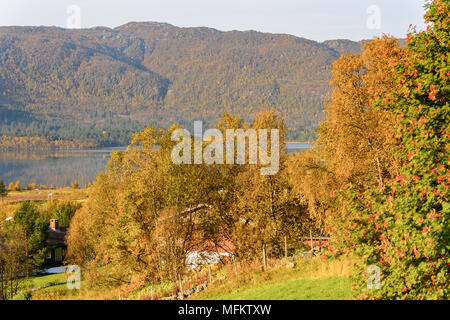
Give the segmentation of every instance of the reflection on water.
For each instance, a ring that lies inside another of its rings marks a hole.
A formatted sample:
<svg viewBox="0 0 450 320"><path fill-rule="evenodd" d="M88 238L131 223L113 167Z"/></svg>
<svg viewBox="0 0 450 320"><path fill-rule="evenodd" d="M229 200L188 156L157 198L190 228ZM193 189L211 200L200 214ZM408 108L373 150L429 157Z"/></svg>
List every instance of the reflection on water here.
<svg viewBox="0 0 450 320"><path fill-rule="evenodd" d="M112 151L126 149L122 147L116 148L107 148L87 150L51 151L26 153L28 152L0 152L0 180L3 180L6 184L20 180L22 186L31 183L35 183L38 185L45 185L49 186L53 184L57 187L61 187L70 186L73 181L77 181L82 187L95 179L100 171L104 169ZM311 148L308 144L288 143L287 147L288 153L295 153L301 150Z"/></svg>
<svg viewBox="0 0 450 320"><path fill-rule="evenodd" d="M29 183L36 183L38 186L43 184L49 186L53 184L57 187L61 187L70 186L73 181L77 181L82 186L94 180L98 174L105 166L109 158L111 151L125 148L101 148L103 149L87 150L53 151L37 152L0 152L0 178L6 184L20 180L22 187Z"/></svg>

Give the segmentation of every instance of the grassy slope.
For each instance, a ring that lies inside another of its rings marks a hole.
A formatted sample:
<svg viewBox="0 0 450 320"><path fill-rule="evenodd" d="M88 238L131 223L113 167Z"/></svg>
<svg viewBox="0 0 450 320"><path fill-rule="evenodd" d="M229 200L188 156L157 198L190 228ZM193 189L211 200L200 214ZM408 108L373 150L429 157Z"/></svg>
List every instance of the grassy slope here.
<svg viewBox="0 0 450 320"><path fill-rule="evenodd" d="M45 274L28 277L22 285L21 290L20 288L20 293L13 298L15 300L21 300L25 299L24 293L29 292L33 294L33 295L37 293L51 288L62 287L66 287L66 284L56 285L57 284L65 282L67 279L67 275L63 273L61 274ZM41 287L49 285L52 287L39 289L34 291L30 291L33 288Z"/></svg>
<svg viewBox="0 0 450 320"><path fill-rule="evenodd" d="M205 299L224 300L342 300L351 298L350 285L350 279L335 277L326 279L300 279L282 283L266 285L235 291L230 293L214 295L212 291L204 297Z"/></svg>
<svg viewBox="0 0 450 320"><path fill-rule="evenodd" d="M37 275L29 278L27 282L27 287L29 288L33 288L40 287L46 285L50 285L58 283L65 282L67 279L67 275L64 273L60 274L49 274Z"/></svg>
<svg viewBox="0 0 450 320"><path fill-rule="evenodd" d="M350 269L346 260L324 260L319 258L297 260L295 268L288 268L283 264L271 268L266 271L262 271L258 268L240 272L238 275L228 274L227 268L220 268L213 272L219 278L226 274L228 279L223 281L217 280L205 291L191 297L191 299L236 300L257 300L261 299L274 300L318 300L322 299L339 300L345 300L351 298ZM68 290L67 286L63 284L39 290L32 292L32 299L117 299L119 291L115 290L105 290L105 288L89 289L82 286L82 290ZM65 281L67 275L63 274L49 275L31 277L25 287L30 288ZM127 298L132 299L144 298L136 295ZM15 299L24 299L23 295L19 294ZM145 296L149 297L148 292L140 292Z"/></svg>
<svg viewBox="0 0 450 320"><path fill-rule="evenodd" d="M275 267L265 272L259 271L254 271L230 277L227 281L214 284L205 291L192 297L192 299L235 300L247 299L252 300L264 299L273 300L318 300L322 299L339 300L343 300L351 298L351 285L349 277L350 273L346 261L322 261L318 258L307 260L298 260L295 268L288 269L284 266Z"/></svg>

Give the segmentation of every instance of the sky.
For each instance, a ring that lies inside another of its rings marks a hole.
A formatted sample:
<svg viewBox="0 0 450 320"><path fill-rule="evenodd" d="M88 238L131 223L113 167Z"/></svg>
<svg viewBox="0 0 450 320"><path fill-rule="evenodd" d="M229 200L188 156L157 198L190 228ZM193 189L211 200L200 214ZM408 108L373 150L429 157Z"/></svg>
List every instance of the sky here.
<svg viewBox="0 0 450 320"><path fill-rule="evenodd" d="M274 33L286 33L318 41L333 39L347 39L354 40L369 39L384 33L404 38L410 24L415 25L420 29L424 29L423 18L425 0L19 0L18 0L0 0L0 26L42 26L77 27L86 28L96 26L116 27L131 21L149 21L164 22L183 27L195 27L202 26L215 28L222 31L239 30L253 30Z"/></svg>

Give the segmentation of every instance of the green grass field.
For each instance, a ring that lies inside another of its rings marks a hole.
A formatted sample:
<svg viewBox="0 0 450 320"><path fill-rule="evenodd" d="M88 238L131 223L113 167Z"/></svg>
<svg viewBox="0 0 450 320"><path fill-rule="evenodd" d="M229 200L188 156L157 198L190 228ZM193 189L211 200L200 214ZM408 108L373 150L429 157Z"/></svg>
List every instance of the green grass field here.
<svg viewBox="0 0 450 320"><path fill-rule="evenodd" d="M60 274L48 274L38 275L31 277L27 280L26 287L29 288L33 288L40 287L46 285L52 285L58 283L65 282L67 279L67 275L64 273Z"/></svg>
<svg viewBox="0 0 450 320"><path fill-rule="evenodd" d="M207 291L201 295L199 295L193 299L236 300L323 300L346 300L351 298L350 281L348 278L338 277L324 279L301 279L279 283L275 283L266 285L262 284L260 286L228 292L224 294L214 290Z"/></svg>
<svg viewBox="0 0 450 320"><path fill-rule="evenodd" d="M32 276L25 279L19 291L21 291L12 299L17 300L21 300L25 299L26 293L30 293L33 295L37 295L46 290L56 288L63 288L67 290L65 283L67 279L67 275L64 273L60 274L44 274ZM35 290L31 290L34 288L42 287L45 286L50 286L46 288L42 288Z"/></svg>
<svg viewBox="0 0 450 320"><path fill-rule="evenodd" d="M265 271L259 270L254 270L237 275L229 275L226 281L217 281L206 290L196 295L190 297L190 299L201 300L286 300L346 300L352 298L351 291L350 270L347 261L333 260L335 261L325 261L319 258L312 259L299 259L294 268L287 269L284 265L277 266Z"/></svg>

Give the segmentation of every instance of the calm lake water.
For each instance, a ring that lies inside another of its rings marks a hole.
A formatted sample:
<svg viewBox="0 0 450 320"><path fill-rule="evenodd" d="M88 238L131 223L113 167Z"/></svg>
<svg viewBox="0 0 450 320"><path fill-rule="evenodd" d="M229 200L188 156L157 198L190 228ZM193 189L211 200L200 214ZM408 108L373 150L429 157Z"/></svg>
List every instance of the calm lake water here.
<svg viewBox="0 0 450 320"><path fill-rule="evenodd" d="M95 179L100 171L104 169L112 151L123 150L123 146L114 148L104 148L88 150L75 150L25 153L23 152L0 152L0 180L3 180L6 184L20 180L22 187L29 183L35 183L38 185L45 185L49 186L53 184L57 187L61 187L70 186L73 181L77 181L82 187ZM286 145L289 153L295 153L301 150L311 148L308 144L291 143Z"/></svg>

